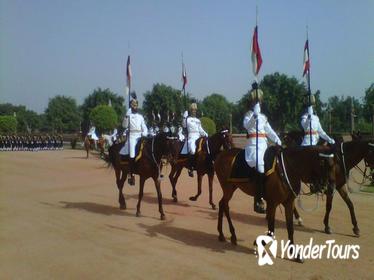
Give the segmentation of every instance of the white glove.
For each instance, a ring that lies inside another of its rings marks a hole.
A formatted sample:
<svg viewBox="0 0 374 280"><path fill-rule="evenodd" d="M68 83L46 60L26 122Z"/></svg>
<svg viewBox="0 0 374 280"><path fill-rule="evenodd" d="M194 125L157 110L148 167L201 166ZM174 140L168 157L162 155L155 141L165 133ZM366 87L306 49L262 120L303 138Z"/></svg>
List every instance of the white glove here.
<svg viewBox="0 0 374 280"><path fill-rule="evenodd" d="M183 118L187 118L188 116L188 111L185 111L183 114Z"/></svg>
<svg viewBox="0 0 374 280"><path fill-rule="evenodd" d="M131 112L132 112L130 107L127 111L126 116L130 116Z"/></svg>
<svg viewBox="0 0 374 280"><path fill-rule="evenodd" d="M280 139L279 138L276 142L277 145L282 146L282 143Z"/></svg>
<svg viewBox="0 0 374 280"><path fill-rule="evenodd" d="M312 106L309 106L308 109L308 114L309 116L313 115L313 110Z"/></svg>
<svg viewBox="0 0 374 280"><path fill-rule="evenodd" d="M257 117L259 115L261 111L260 105L261 104L257 103L256 104L254 107L254 113Z"/></svg>
<svg viewBox="0 0 374 280"><path fill-rule="evenodd" d="M335 144L335 140L331 138L330 138L328 142L328 143L332 145Z"/></svg>

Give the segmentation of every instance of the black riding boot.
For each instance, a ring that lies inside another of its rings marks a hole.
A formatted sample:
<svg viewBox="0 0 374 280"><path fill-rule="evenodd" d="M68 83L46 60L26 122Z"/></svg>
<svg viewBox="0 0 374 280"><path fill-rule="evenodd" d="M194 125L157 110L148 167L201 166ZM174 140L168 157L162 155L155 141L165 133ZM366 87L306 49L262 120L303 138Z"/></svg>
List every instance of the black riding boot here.
<svg viewBox="0 0 374 280"><path fill-rule="evenodd" d="M190 177L194 177L193 171L194 169L194 162L195 156L191 154L189 155L188 164L188 174Z"/></svg>
<svg viewBox="0 0 374 280"><path fill-rule="evenodd" d="M266 212L264 203L263 199L265 180L265 174L261 173L258 172L256 177L256 190L254 198L254 211L261 214L265 214Z"/></svg>
<svg viewBox="0 0 374 280"><path fill-rule="evenodd" d="M130 186L134 186L135 184L134 170L135 158L129 158L129 174L128 183Z"/></svg>

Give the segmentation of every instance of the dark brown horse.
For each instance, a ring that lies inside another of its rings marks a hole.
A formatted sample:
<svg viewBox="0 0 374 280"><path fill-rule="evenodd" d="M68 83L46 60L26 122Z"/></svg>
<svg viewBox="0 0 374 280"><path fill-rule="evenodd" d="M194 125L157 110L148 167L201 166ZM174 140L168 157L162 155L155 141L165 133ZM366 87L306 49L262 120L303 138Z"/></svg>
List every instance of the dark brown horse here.
<svg viewBox="0 0 374 280"><path fill-rule="evenodd" d="M264 156L266 172L265 191L264 197L267 203L267 207L266 214L268 222L268 228L269 232L274 233L274 228L276 207L280 204L283 204L285 211L288 237L292 245L294 242L294 234L293 219L294 201L299 191L300 181L309 182L314 182L316 178L322 178L331 185L335 185L334 178L334 165L330 157L327 160L328 168L326 168L326 158L320 156L331 152L329 147L319 147L289 148L283 149L280 147L274 146L267 149ZM244 151L240 149L232 149L228 151L224 151L217 156L214 166L218 178L223 192L223 196L219 203L218 228L220 241L226 241L222 230L223 215L224 213L228 221L231 234L231 242L236 245L237 241L234 227L230 217L229 208L229 203L235 191L239 188L245 193L250 196L254 196L256 188L256 177L250 178L243 180L235 180L235 178L231 178L233 162L239 153Z"/></svg>
<svg viewBox="0 0 374 280"><path fill-rule="evenodd" d="M162 205L162 195L160 186L161 164L161 160L163 156L172 156L171 152L171 148L176 140L168 137L165 133L161 133L151 138L142 138L137 145L137 149L140 151L135 160L134 173L140 175L140 185L136 216L140 216L141 212L140 211L141 201L143 197L144 186L145 182L148 178L152 178L155 184L158 198L159 211L161 216L161 220L165 220L165 216ZM119 192L119 199L120 209L126 209L126 202L123 193L123 188L128 172L128 160L124 161L121 160L119 152L125 143L113 144L109 149L109 162L115 170L116 182Z"/></svg>
<svg viewBox="0 0 374 280"><path fill-rule="evenodd" d="M205 174L208 174L209 190L209 203L214 210L216 206L213 202L213 184L214 170L213 161L221 150L221 148L228 149L232 148L232 138L228 130L224 129L208 138L202 137L196 140L196 146L195 163L194 165L197 172L197 181L198 185L197 194L188 198L192 201L196 201L201 194L202 190L202 179ZM173 189L172 191L172 195L174 202L178 202L176 187L177 182L183 168L189 168L189 160L188 156L179 155L178 159L171 162L171 166L172 168L169 177ZM180 151L184 143L179 141L174 150Z"/></svg>
<svg viewBox="0 0 374 280"><path fill-rule="evenodd" d="M374 144L367 140L355 140L336 144L336 149L335 153L337 161L336 162L336 189L347 205L349 209L353 227L353 231L356 236L360 236L360 231L358 225L353 204L349 196L348 189L343 187L347 182L349 171L364 159L369 162L374 161ZM334 193L326 193L326 212L324 217L325 233L331 234L332 232L329 222L329 216L332 208L332 204ZM295 208L295 216L298 220L300 216Z"/></svg>

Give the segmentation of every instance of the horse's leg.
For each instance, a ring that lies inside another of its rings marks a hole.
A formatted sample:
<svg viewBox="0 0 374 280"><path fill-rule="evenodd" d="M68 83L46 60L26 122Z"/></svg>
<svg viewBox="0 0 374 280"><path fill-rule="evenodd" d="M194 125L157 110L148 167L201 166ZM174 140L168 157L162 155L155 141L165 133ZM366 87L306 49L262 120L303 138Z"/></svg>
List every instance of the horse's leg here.
<svg viewBox="0 0 374 280"><path fill-rule="evenodd" d="M214 173L210 173L208 174L209 188L209 202L213 210L217 209L216 208L215 204L213 202L213 183Z"/></svg>
<svg viewBox="0 0 374 280"><path fill-rule="evenodd" d="M293 211L295 219L297 220L297 224L300 226L303 226L303 221L296 207L294 207L294 211Z"/></svg>
<svg viewBox="0 0 374 280"><path fill-rule="evenodd" d="M225 239L222 228L223 219L224 203L224 194L223 196L219 202L219 206L218 219L217 229L219 233L219 241L224 242L226 241L226 237Z"/></svg>
<svg viewBox="0 0 374 280"><path fill-rule="evenodd" d="M140 176L140 180L139 193L138 198L137 209L136 216L139 217L140 217L141 213L140 211L141 201L143 197L144 188L145 180L142 176Z"/></svg>
<svg viewBox="0 0 374 280"><path fill-rule="evenodd" d="M177 165L173 165L172 169L169 175L169 178L173 189L172 192L173 201L176 202L178 202L176 187L177 182L183 168Z"/></svg>
<svg viewBox="0 0 374 280"><path fill-rule="evenodd" d="M160 184L160 182L157 178L155 179L154 180L156 189L158 198L158 203L159 207L160 217L161 220L165 220L165 215L163 209L162 200L162 196Z"/></svg>
<svg viewBox="0 0 374 280"><path fill-rule="evenodd" d="M333 194L326 194L326 211L324 219L325 230L324 228L325 233L330 234L332 233L332 231L329 225L329 216L332 208Z"/></svg>
<svg viewBox="0 0 374 280"><path fill-rule="evenodd" d="M197 171L198 175L197 173L198 190L197 194L195 196L191 196L189 199L192 201L196 201L201 194L202 190L201 189L203 174L201 174L198 172Z"/></svg>
<svg viewBox="0 0 374 280"><path fill-rule="evenodd" d="M360 236L360 231L357 222L356 218L353 204L350 198L346 188L342 187L341 188L337 190L347 205L349 209L351 217L351 220L354 227L353 226L353 231L356 236Z"/></svg>
<svg viewBox="0 0 374 280"><path fill-rule="evenodd" d="M286 221L288 236L289 242L290 240L290 245L294 245L294 228L293 221L294 205L294 201L293 199L289 199L284 203L285 211ZM302 257L299 255L301 254L297 254L295 257L295 261L302 263L303 261Z"/></svg>
<svg viewBox="0 0 374 280"><path fill-rule="evenodd" d="M237 245L237 239L235 231L235 229L231 220L230 214L229 211L229 202L231 199L235 190L237 188L231 185L229 185L224 188L227 188L227 192L224 193L223 202L223 207L225 215L228 221L229 226L231 235L231 242L233 245Z"/></svg>
<svg viewBox="0 0 374 280"><path fill-rule="evenodd" d="M124 180L123 172L121 172L121 169L117 168L115 168L116 182L119 193L119 197L118 201L120 205L120 209L126 209L126 204L125 199L123 194Z"/></svg>

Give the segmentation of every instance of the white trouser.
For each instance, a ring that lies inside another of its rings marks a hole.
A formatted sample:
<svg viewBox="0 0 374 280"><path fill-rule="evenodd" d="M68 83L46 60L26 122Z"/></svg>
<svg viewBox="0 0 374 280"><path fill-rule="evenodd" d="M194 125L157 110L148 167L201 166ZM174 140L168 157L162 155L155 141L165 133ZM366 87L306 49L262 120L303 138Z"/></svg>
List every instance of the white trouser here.
<svg viewBox="0 0 374 280"><path fill-rule="evenodd" d="M130 139L127 139L125 144L120 151L120 154L123 155L128 155L129 153L129 147L128 140L130 140L130 158L134 158L135 156L135 149L136 145L141 137L141 133L132 133L129 138Z"/></svg>
<svg viewBox="0 0 374 280"><path fill-rule="evenodd" d="M247 163L251 168L256 167L256 144L254 143L249 143L245 148L245 158ZM262 141L259 141L258 146L258 160L257 164L258 166L257 171L261 173L264 173L264 155L267 148L267 143Z"/></svg>
<svg viewBox="0 0 374 280"><path fill-rule="evenodd" d="M195 154L196 150L196 141L200 136L200 134L198 133L189 133L188 136L188 145L189 153L191 154Z"/></svg>

